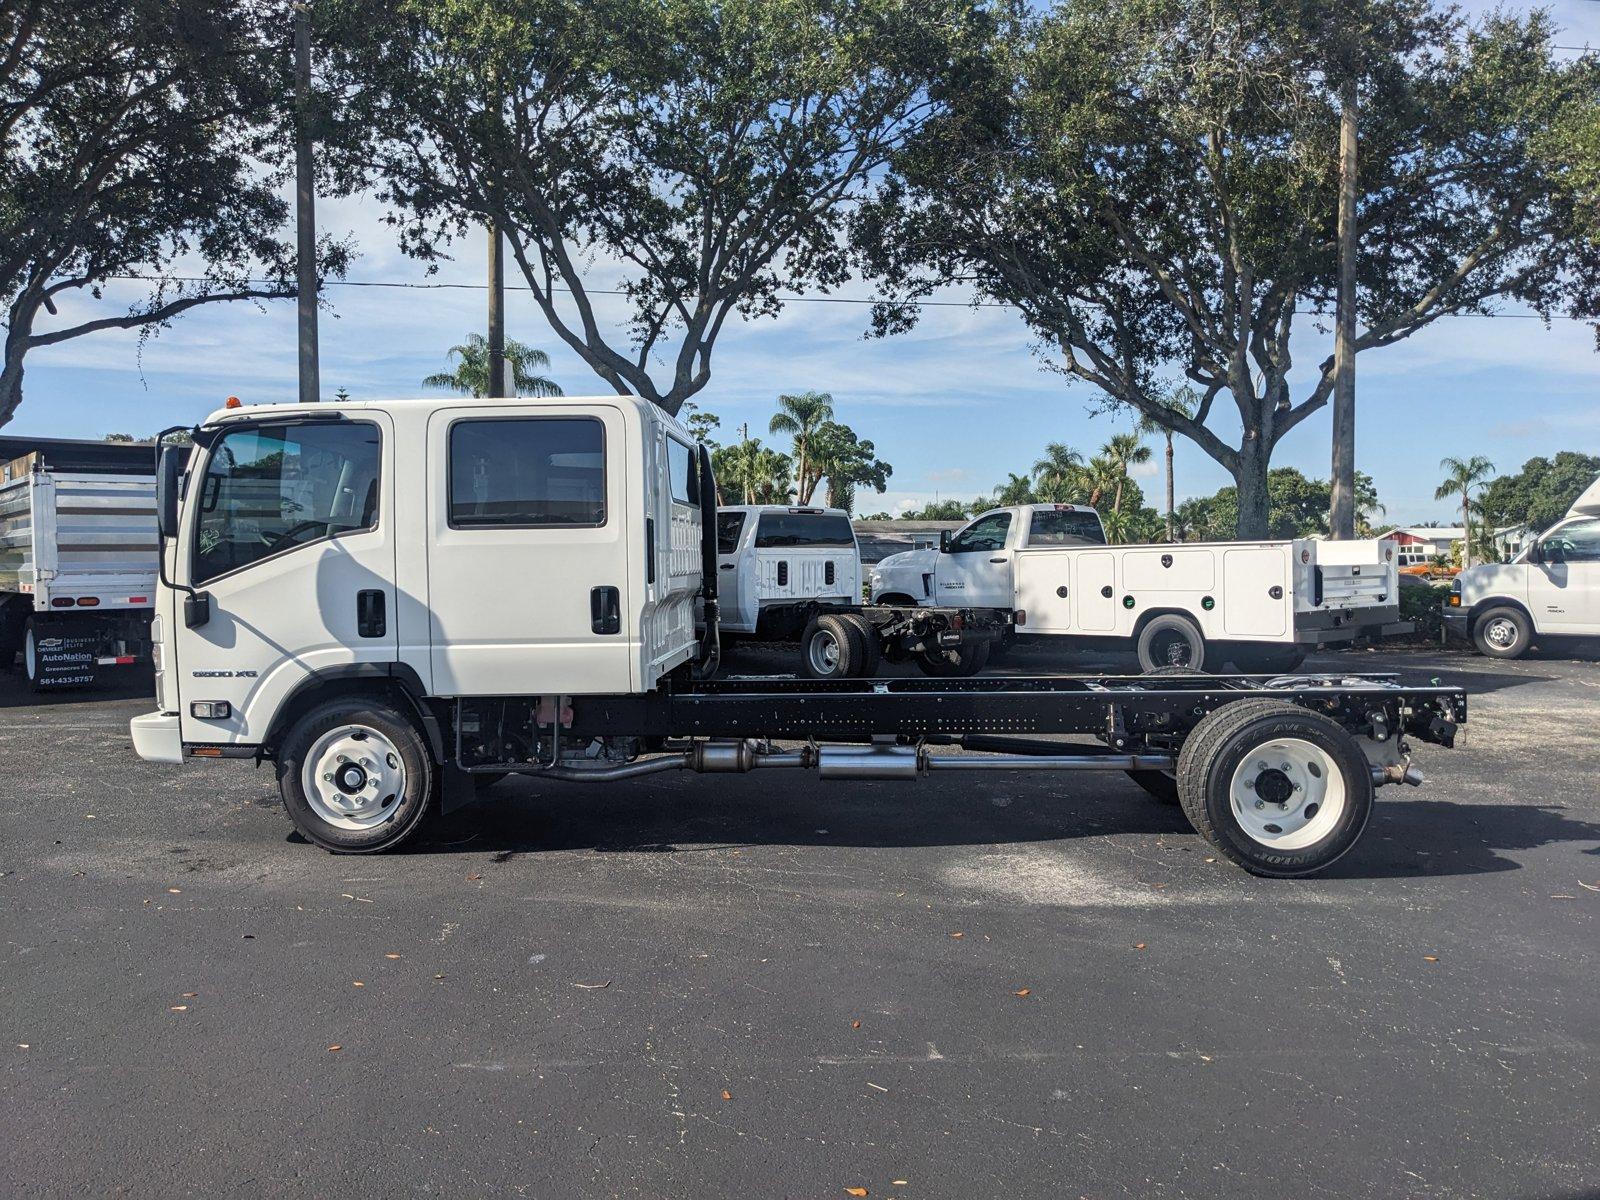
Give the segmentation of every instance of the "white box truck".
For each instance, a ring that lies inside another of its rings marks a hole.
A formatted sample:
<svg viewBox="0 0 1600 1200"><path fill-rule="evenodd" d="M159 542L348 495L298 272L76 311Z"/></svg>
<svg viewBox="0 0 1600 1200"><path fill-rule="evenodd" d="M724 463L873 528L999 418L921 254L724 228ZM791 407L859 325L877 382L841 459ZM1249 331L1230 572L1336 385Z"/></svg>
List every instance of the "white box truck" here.
<svg viewBox="0 0 1600 1200"><path fill-rule="evenodd" d="M1445 603L1444 618L1448 632L1472 641L1483 655L1502 658L1521 658L1536 641L1552 642L1581 637L1600 637L1600 482L1599 478L1579 496L1562 520L1528 543L1510 562L1476 565L1461 571L1452 581Z"/></svg>
<svg viewBox="0 0 1600 1200"><path fill-rule="evenodd" d="M150 659L149 629L157 581L154 451L153 446L55 439L0 438L0 667L19 659L29 684L38 691L92 686L104 673Z"/></svg>
<svg viewBox="0 0 1600 1200"><path fill-rule="evenodd" d="M1252 542L1108 546L1095 510L1077 505L1022 505L989 510L941 540L940 547L909 551L883 559L869 575L869 592L875 604L964 605L1011 611L1015 635L1074 639L1087 646L1132 648L1145 671L1169 665L1215 670L1228 661L1244 672L1277 673L1296 669L1310 649L1369 635L1385 636L1410 630L1398 617L1399 576L1394 543L1388 538L1338 542L1310 539Z"/></svg>
<svg viewBox="0 0 1600 1200"><path fill-rule="evenodd" d="M501 400L444 399L223 409L195 429L191 463L164 452L157 478L162 577L156 592L156 708L130 722L137 754L167 764L243 759L273 763L289 820L312 843L340 853L370 853L402 844L429 813L471 800L479 784L514 772L543 781L623 782L662 772L808 771L833 780L914 780L936 771L1128 771L1149 794L1180 804L1197 831L1249 872L1278 876L1308 875L1340 857L1361 837L1378 784L1421 781L1409 758L1413 740L1449 744L1467 709L1460 688L1317 676L1272 680L1166 676L1117 678L715 679L720 640L715 494L709 456L676 421L634 396Z"/></svg>

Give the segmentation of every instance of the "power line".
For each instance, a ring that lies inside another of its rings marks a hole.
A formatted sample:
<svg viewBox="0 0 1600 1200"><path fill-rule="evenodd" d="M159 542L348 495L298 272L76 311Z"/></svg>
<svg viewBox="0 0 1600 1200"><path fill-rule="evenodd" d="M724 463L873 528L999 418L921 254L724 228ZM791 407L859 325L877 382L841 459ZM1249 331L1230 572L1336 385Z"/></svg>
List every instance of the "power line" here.
<svg viewBox="0 0 1600 1200"><path fill-rule="evenodd" d="M369 289L487 291L487 284L460 282L423 282L360 280L326 280L322 285L324 289L338 287ZM785 303L815 303L865 306L884 302L870 297L813 296L796 294L777 297ZM977 300L922 300L913 302L919 307L994 308L1014 309L1018 306L1009 302ZM115 273L107 278L145 282L213 282L204 276L172 276L162 277ZM1458 312L1444 315L1501 320L1511 319L1546 320L1537 313L1492 313ZM584 295L626 297L630 293L619 289L585 289ZM1295 310L1298 316L1333 317L1331 310ZM1589 322L1588 318L1553 313L1551 319ZM506 284L506 291L533 292L528 286ZM238 282L249 284L270 284L278 281L263 279L246 279ZM552 288L557 293L571 295L570 289Z"/></svg>

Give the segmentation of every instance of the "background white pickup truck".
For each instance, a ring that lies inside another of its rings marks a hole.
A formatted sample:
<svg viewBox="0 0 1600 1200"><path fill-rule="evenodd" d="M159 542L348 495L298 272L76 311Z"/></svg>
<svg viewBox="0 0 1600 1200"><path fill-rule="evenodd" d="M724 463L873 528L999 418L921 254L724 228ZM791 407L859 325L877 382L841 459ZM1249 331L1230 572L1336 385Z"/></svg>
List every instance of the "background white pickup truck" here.
<svg viewBox="0 0 1600 1200"><path fill-rule="evenodd" d="M941 548L911 551L883 559L868 578L873 602L1012 609L1017 635L1074 637L1105 644L1133 645L1145 671L1161 666L1216 667L1230 661L1243 671L1292 671L1311 647L1351 639L1363 631L1398 632L1398 572L1394 542L1384 539L1342 542L1306 540L1201 544L1107 546L1098 514L1080 505L1029 505L991 510L942 540Z"/></svg>
<svg viewBox="0 0 1600 1200"><path fill-rule="evenodd" d="M1530 543L1511 562L1479 565L1462 570L1453 580L1445 609L1445 623L1450 632L1472 639L1483 654L1504 658L1520 658L1537 639L1600 636L1600 482L1598 478L1574 503L1563 519Z"/></svg>
<svg viewBox="0 0 1600 1200"><path fill-rule="evenodd" d="M849 515L839 509L775 506L731 506L718 508L718 587L720 595L720 628L725 632L777 639L797 637L815 605L859 604L862 596L859 551Z"/></svg>

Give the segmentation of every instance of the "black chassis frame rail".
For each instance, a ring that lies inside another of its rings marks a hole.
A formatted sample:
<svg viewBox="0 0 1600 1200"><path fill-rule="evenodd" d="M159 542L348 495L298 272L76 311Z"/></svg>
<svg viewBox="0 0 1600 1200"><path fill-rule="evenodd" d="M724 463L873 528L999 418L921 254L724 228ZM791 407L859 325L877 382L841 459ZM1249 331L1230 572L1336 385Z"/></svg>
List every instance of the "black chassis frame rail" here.
<svg viewBox="0 0 1600 1200"><path fill-rule="evenodd" d="M972 735L1090 734L1118 749L1146 739L1182 738L1204 716L1224 705L1250 699L1280 699L1329 716L1351 728L1366 729L1381 721L1389 731L1448 746L1467 714L1466 693L1461 687L1401 684L1396 675L1221 676L985 677L955 679L872 679L826 681L760 678L668 683L656 691L639 695L571 697L571 736L612 736L864 740L878 735L914 739Z"/></svg>

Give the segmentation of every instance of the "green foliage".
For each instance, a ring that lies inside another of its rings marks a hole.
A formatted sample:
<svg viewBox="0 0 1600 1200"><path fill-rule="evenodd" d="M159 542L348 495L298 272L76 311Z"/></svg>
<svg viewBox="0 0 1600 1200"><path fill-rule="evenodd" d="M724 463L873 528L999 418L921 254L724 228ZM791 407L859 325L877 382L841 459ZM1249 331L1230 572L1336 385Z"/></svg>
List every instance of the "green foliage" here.
<svg viewBox="0 0 1600 1200"><path fill-rule="evenodd" d="M1516 474L1499 476L1482 489L1480 500L1481 508L1491 524L1498 526L1522 524L1537 532L1548 528L1563 516L1582 492L1600 473L1600 456L1565 450L1557 453L1552 460L1540 456L1529 459Z"/></svg>
<svg viewBox="0 0 1600 1200"><path fill-rule="evenodd" d="M1328 481L1309 478L1293 467L1272 468L1268 476L1269 518L1264 537L1278 539L1301 537L1327 533L1331 491ZM1237 489L1228 485L1209 497L1192 498L1177 506L1175 518L1180 541L1221 541L1235 539L1238 525ZM1380 510L1372 478L1361 471L1356 473L1356 505L1361 525L1365 522L1366 514ZM1358 527L1358 533L1367 536L1371 529Z"/></svg>
<svg viewBox="0 0 1600 1200"><path fill-rule="evenodd" d="M1290 6L1263 0L1218 6L1206 0L1076 0L1005 22L951 104L897 153L882 193L864 208L853 232L868 264L894 298L875 312L874 332L897 333L918 319L917 304L954 279L970 280L985 296L1015 305L1043 344L1058 349L1060 370L1097 388L1105 406L1135 408L1155 424L1192 439L1235 477L1237 534L1258 537L1268 530L1267 472L1274 446L1331 396L1333 358L1320 362L1298 396L1289 385L1298 313L1332 308L1336 274L1339 90L1351 78L1361 95L1357 351L1391 345L1449 313L1491 311L1500 297L1584 317L1600 314L1600 240L1594 239L1599 59L1553 53L1548 15L1494 13L1475 22L1421 0L1313 0ZM1173 363L1200 391L1192 416L1162 403ZM1212 414L1217 396L1233 401L1225 414Z"/></svg>
<svg viewBox="0 0 1600 1200"><path fill-rule="evenodd" d="M720 501L726 504L750 504L789 503L792 490L792 462L788 456L761 446L759 439L749 439L713 450L713 472L718 485Z"/></svg>
<svg viewBox="0 0 1600 1200"><path fill-rule="evenodd" d="M847 426L828 420L815 429L809 448L811 456L811 469L827 480L826 500L827 506L853 512L856 488L866 486L881 494L886 490L887 482L892 473L892 466L876 458L874 444L869 440L861 439Z"/></svg>
<svg viewBox="0 0 1600 1200"><path fill-rule="evenodd" d="M469 333L464 343L450 348L448 357L458 360L452 372L428 375L422 382L424 387L446 389L474 397L486 397L489 393L490 376L488 342L481 334ZM548 369L551 360L546 352L506 338L504 349L505 360L512 368L514 396L561 396L563 390L552 380L536 372Z"/></svg>
<svg viewBox="0 0 1600 1200"><path fill-rule="evenodd" d="M1443 626L1443 605L1449 589L1447 583L1434 584L1403 575L1399 595L1399 619L1416 624L1415 636L1438 642ZM1441 567L1446 565L1442 556L1435 556L1435 565Z"/></svg>
<svg viewBox="0 0 1600 1200"><path fill-rule="evenodd" d="M714 451L720 444L711 438L712 432L720 427L720 418L708 411L704 411L692 402L686 402L679 413L680 419L697 442L703 443Z"/></svg>
<svg viewBox="0 0 1600 1200"><path fill-rule="evenodd" d="M1037 502L1032 480L1028 475L1009 473L1007 481L996 488L992 502L996 506L1025 505Z"/></svg>
<svg viewBox="0 0 1600 1200"><path fill-rule="evenodd" d="M960 0L333 0L352 34L327 67L350 107L372 123L375 165L399 214L404 248L431 264L449 240L492 219L502 230L525 281L556 334L616 390L648 397L671 414L708 383L714 343L729 317L774 316L786 293L831 287L846 279L849 250L842 223L873 186L890 153L941 106L935 92L981 17ZM619 336L596 317L594 287L622 288L628 310L627 331Z"/></svg>
<svg viewBox="0 0 1600 1200"><path fill-rule="evenodd" d="M831 421L833 415L832 398L828 393L809 392L780 395L778 399L779 410L769 421L769 433L793 436L793 458L797 465L798 499L801 504L808 504L821 475L808 455L808 444L823 424Z"/></svg>
<svg viewBox="0 0 1600 1200"><path fill-rule="evenodd" d="M1033 466L1034 492L1039 502L1058 503L1070 503L1082 498L1083 458L1079 452L1061 443L1048 443L1044 455Z"/></svg>
<svg viewBox="0 0 1600 1200"><path fill-rule="evenodd" d="M5 308L5 357L0 369L0 426L9 421L21 399L25 359L29 351L109 328L139 329L147 336L199 303L294 295L292 250L278 235L287 217L281 140L292 115L282 101L288 89L287 4L203 0L5 0L0 9L0 302ZM131 306L99 306L107 280L129 274L161 277L147 298ZM348 247L324 243L322 272L343 273ZM57 307L70 303L72 316L55 320Z"/></svg>
<svg viewBox="0 0 1600 1200"><path fill-rule="evenodd" d="M970 515L969 507L954 499L947 499L929 502L920 508L907 511L901 515L901 519L917 521L947 521L964 520Z"/></svg>

